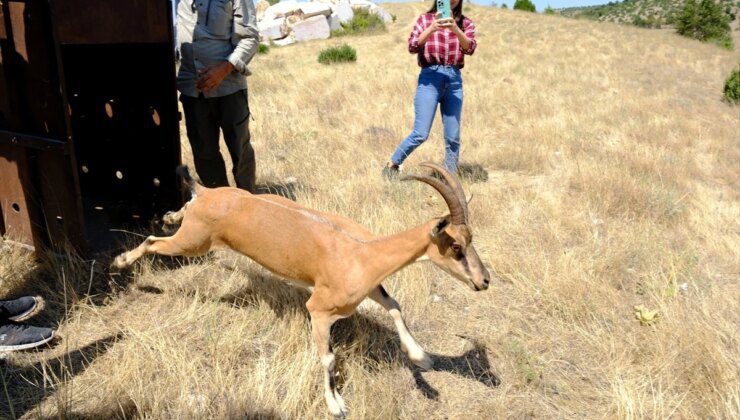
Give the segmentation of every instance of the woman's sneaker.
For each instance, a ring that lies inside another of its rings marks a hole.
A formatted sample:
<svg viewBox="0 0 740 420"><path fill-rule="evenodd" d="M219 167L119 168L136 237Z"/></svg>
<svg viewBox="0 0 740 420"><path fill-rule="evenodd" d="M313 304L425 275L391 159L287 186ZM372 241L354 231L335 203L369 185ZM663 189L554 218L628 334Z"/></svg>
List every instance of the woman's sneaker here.
<svg viewBox="0 0 740 420"><path fill-rule="evenodd" d="M0 325L0 352L22 350L33 348L44 344L52 340L54 333L52 329L18 324L9 323Z"/></svg>
<svg viewBox="0 0 740 420"><path fill-rule="evenodd" d="M391 164L389 164L383 168L382 175L385 178L389 180L397 180L400 174L399 165Z"/></svg>
<svg viewBox="0 0 740 420"><path fill-rule="evenodd" d="M6 301L0 301L0 321L4 320L21 321L30 317L40 308L42 302L41 298L26 296L14 300Z"/></svg>

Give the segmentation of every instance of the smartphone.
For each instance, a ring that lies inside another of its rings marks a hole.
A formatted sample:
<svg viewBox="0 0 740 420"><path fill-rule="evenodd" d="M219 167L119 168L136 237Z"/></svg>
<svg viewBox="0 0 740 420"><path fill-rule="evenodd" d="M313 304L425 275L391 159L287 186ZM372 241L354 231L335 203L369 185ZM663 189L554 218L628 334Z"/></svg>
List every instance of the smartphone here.
<svg viewBox="0 0 740 420"><path fill-rule="evenodd" d="M440 12L443 19L450 18L452 17L450 5L450 0L436 0L437 8L437 12Z"/></svg>

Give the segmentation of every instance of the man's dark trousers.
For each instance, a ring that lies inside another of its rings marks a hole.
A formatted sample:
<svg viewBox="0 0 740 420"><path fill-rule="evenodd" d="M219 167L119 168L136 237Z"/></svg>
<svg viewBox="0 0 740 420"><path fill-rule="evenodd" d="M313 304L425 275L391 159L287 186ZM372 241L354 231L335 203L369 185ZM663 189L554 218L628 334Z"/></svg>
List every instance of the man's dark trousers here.
<svg viewBox="0 0 740 420"><path fill-rule="evenodd" d="M181 95L186 122L187 133L193 154L197 173L204 185L211 188L215 187L228 186L224 161L219 149L220 130L223 130L224 137L233 165L233 174L238 188L255 193L255 153L250 143L249 120L249 111L247 91L243 90L223 97L206 98L202 95L197 98Z"/></svg>

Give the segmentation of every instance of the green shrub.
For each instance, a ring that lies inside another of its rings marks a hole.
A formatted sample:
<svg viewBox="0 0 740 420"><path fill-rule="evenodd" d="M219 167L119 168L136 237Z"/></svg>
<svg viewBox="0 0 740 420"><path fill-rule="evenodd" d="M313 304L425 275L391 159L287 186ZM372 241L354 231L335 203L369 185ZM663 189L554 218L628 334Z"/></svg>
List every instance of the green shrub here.
<svg viewBox="0 0 740 420"><path fill-rule="evenodd" d="M730 34L729 18L723 11L719 5L712 0L701 0L701 4L697 4L695 0L686 0L683 8L675 18L674 20L677 32L681 35L702 41L714 43L728 49L732 49L732 40Z"/></svg>
<svg viewBox="0 0 740 420"><path fill-rule="evenodd" d="M518 10L533 12L535 12L536 8L534 4L531 0L516 0L514 4L513 9Z"/></svg>
<svg viewBox="0 0 740 420"><path fill-rule="evenodd" d="M503 9L508 9L508 7L506 3L503 3L501 7Z"/></svg>
<svg viewBox="0 0 740 420"><path fill-rule="evenodd" d="M729 18L730 21L734 21L736 19L736 15L733 13L732 8L731 6L727 5L724 11L725 11L725 13Z"/></svg>
<svg viewBox="0 0 740 420"><path fill-rule="evenodd" d="M274 5L278 3L281 0L267 0L270 5Z"/></svg>
<svg viewBox="0 0 740 420"><path fill-rule="evenodd" d="M738 69L734 70L726 81L724 88L724 96L726 101L733 104L737 104L740 103L740 66Z"/></svg>
<svg viewBox="0 0 740 420"><path fill-rule="evenodd" d="M544 10L544 14L550 15L554 15L555 14L555 10L548 4L548 5Z"/></svg>
<svg viewBox="0 0 740 420"><path fill-rule="evenodd" d="M318 61L323 64L329 64L345 62L354 62L357 58L356 50L347 44L343 44L340 46L327 48L321 51L318 58Z"/></svg>
<svg viewBox="0 0 740 420"><path fill-rule="evenodd" d="M354 12L353 18L348 22L341 24L342 28L331 32L332 36L336 37L348 35L354 35L362 33L372 33L386 30L385 22L383 21L381 17L364 9L356 9Z"/></svg>
<svg viewBox="0 0 740 420"><path fill-rule="evenodd" d="M652 16L646 17L648 18L643 18L639 15L634 17L632 23L636 26L646 28L653 28L660 29L662 25L660 20Z"/></svg>
<svg viewBox="0 0 740 420"><path fill-rule="evenodd" d="M267 44L264 44L260 43L258 49L258 53L260 54L264 54L268 53L270 48L269 47Z"/></svg>
<svg viewBox="0 0 740 420"><path fill-rule="evenodd" d="M722 48L729 50L733 50L734 46L734 43L732 39L729 35L719 38L711 38L706 41L709 43L714 44Z"/></svg>

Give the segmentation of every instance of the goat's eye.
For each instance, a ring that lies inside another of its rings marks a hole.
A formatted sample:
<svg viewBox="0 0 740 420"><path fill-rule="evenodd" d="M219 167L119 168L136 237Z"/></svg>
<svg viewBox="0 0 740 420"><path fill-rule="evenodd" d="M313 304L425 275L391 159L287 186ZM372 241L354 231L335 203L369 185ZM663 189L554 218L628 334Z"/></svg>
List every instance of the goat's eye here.
<svg viewBox="0 0 740 420"><path fill-rule="evenodd" d="M455 253L459 253L461 250L461 246L458 244L453 244L452 243L451 248Z"/></svg>

